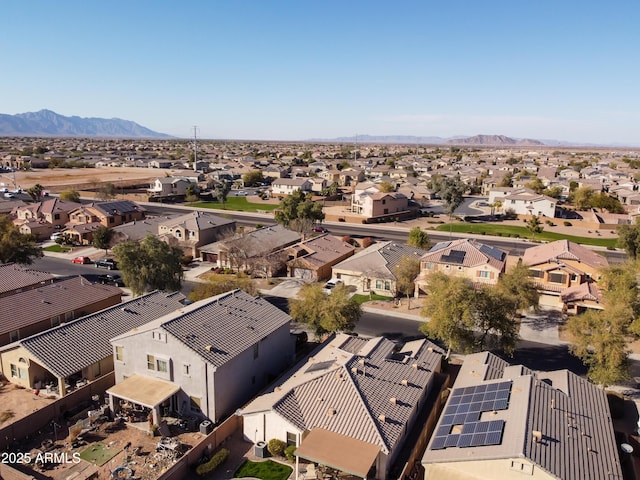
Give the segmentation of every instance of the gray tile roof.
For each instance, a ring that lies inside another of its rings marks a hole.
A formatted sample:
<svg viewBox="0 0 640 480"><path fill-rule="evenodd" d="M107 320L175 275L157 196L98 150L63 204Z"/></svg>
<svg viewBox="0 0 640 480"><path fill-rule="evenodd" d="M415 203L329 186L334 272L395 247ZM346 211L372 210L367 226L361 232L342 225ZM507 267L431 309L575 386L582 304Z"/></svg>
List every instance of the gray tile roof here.
<svg viewBox="0 0 640 480"><path fill-rule="evenodd" d="M395 279L394 268L400 261L404 257L410 257L419 260L428 251L423 249L418 248L392 241L376 243L347 259L335 265L332 269L355 272L359 272L370 277Z"/></svg>
<svg viewBox="0 0 640 480"><path fill-rule="evenodd" d="M290 323L291 317L262 298L252 296L241 290L235 290L197 302L183 309L181 313L173 313L159 320L161 327L214 366L220 366L251 347L262 339L282 326Z"/></svg>
<svg viewBox="0 0 640 480"><path fill-rule="evenodd" d="M77 276L45 285L8 296L0 298L0 333L4 333L19 329L69 312L78 311L91 305L112 298L115 302L119 303L122 292L119 288L108 285L94 284L81 276Z"/></svg>
<svg viewBox="0 0 640 480"><path fill-rule="evenodd" d="M442 354L439 348L426 339L408 343L398 352L395 343L380 337L367 340L342 335L324 349L332 349L337 357L347 358L328 368L326 372L289 388L284 383L281 397L273 403L273 410L304 431L319 427L378 445L387 453L401 443L407 423L432 380L433 371L439 367ZM312 363L302 367L303 372L311 367ZM303 378L306 373L298 374Z"/></svg>
<svg viewBox="0 0 640 480"><path fill-rule="evenodd" d="M3 279L0 283L0 296L6 293L19 289L44 283L51 283L55 277L51 273L42 272L24 267L14 263L10 263L0 265L0 279Z"/></svg>
<svg viewBox="0 0 640 480"><path fill-rule="evenodd" d="M602 479L623 479L608 403L605 392L593 384L567 370L548 372L534 372L520 365L513 366L489 353L484 352L467 356L454 385L444 410L423 458L423 464L430 464L488 460L526 458L553 477L567 480ZM499 444L467 447L457 445L434 448L435 440L450 406L455 406L451 399L467 392L464 388L491 384L497 382L507 382L510 386L510 393L506 408L495 411L482 411L479 421L496 420L505 421Z"/></svg>
<svg viewBox="0 0 640 480"><path fill-rule="evenodd" d="M19 343L30 352L41 364L60 377L68 376L100 360L112 356L112 347L108 340L114 337L173 311L183 306L181 302L185 297L180 293L153 292L84 317L22 340Z"/></svg>

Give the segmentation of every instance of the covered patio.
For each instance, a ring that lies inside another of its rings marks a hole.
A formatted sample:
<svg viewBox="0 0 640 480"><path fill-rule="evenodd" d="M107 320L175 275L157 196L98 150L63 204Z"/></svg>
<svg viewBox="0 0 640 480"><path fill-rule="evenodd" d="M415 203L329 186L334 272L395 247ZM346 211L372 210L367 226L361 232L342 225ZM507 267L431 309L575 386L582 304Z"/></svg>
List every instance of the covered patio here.
<svg viewBox="0 0 640 480"><path fill-rule="evenodd" d="M120 382L109 389L105 392L109 395L109 405L112 412L116 415L122 413L129 415L133 412L144 412L147 408L151 415L148 415L149 422L156 425L160 425L162 415L161 410L162 404L168 401L176 394L180 391L180 387L170 382L141 375L133 375ZM116 403L116 399L121 400Z"/></svg>
<svg viewBox="0 0 640 480"><path fill-rule="evenodd" d="M375 464L380 450L379 446L321 428L313 428L304 439L301 445L295 450L296 460L296 480L298 480L299 462L300 457L315 464L319 464L317 468L311 468L312 474L319 479L347 479L352 478L367 479ZM303 478L312 478L305 475Z"/></svg>

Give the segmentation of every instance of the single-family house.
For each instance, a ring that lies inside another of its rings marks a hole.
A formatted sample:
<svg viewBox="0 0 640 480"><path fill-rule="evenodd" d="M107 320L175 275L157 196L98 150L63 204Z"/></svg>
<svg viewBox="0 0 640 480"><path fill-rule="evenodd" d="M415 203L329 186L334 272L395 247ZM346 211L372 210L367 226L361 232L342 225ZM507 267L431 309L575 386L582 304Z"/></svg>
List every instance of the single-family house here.
<svg viewBox="0 0 640 480"><path fill-rule="evenodd" d="M364 294L373 293L391 297L397 297L395 268L405 256L419 261L422 256L427 253L427 250L418 248L392 241L385 241L376 243L337 264L332 267L332 276L341 280L347 285L356 287L357 293Z"/></svg>
<svg viewBox="0 0 640 480"><path fill-rule="evenodd" d="M18 225L21 233L33 234L38 238L46 238L57 228L63 227L70 219L69 214L81 206L79 203L62 200L56 197L52 197L37 203L29 204L16 208L14 213L16 217L14 224Z"/></svg>
<svg viewBox="0 0 640 480"><path fill-rule="evenodd" d="M190 181L184 178L170 177L162 177L156 179L147 190L149 194L156 197L185 196L187 188L191 183Z"/></svg>
<svg viewBox="0 0 640 480"><path fill-rule="evenodd" d="M235 220L222 217L211 213L199 211L194 211L184 215L169 219L158 224L158 234L160 238L170 243L174 243L185 251L185 253L193 256L194 258L200 255L199 247L215 241L223 237L230 236L235 232L236 224Z"/></svg>
<svg viewBox="0 0 640 480"><path fill-rule="evenodd" d="M542 194L538 194L526 188L496 187L489 192L488 204L493 204L497 201L502 202L502 207L503 211L511 209L518 215L529 215L542 216L552 218L556 217L556 210L557 200L551 197Z"/></svg>
<svg viewBox="0 0 640 480"><path fill-rule="evenodd" d="M357 191L352 195L351 208L352 213L363 216L367 220L389 218L397 217L400 214L406 214L409 209L409 200L404 194L397 192L388 192L374 191L378 188L372 187L362 191Z"/></svg>
<svg viewBox="0 0 640 480"><path fill-rule="evenodd" d="M112 306L25 338L0 349L0 366L6 377L12 382L29 389L43 389L47 387L53 393L63 396L76 384L92 380L113 371L114 359L110 339L125 332L140 327L150 321L183 307L184 294L178 293L167 293L155 291ZM78 297L83 291L76 288Z"/></svg>
<svg viewBox="0 0 640 480"><path fill-rule="evenodd" d="M435 384L435 374L441 371L442 351L426 339L397 344L382 337L368 339L339 334L316 350L308 360L297 365L266 392L241 409L245 440L257 443L276 438L297 447L294 455L311 463L329 467L355 477L385 480L391 478L389 472L403 448L408 448L407 441L408 435Z"/></svg>
<svg viewBox="0 0 640 480"><path fill-rule="evenodd" d="M249 271L255 274L261 273L267 276L271 276L284 267L287 259L284 249L300 241L301 237L299 233L292 231L281 225L273 225L260 228L206 245L200 248L203 260L216 263L218 267L242 271Z"/></svg>
<svg viewBox="0 0 640 480"><path fill-rule="evenodd" d="M83 316L103 309L121 302L122 290L114 286L93 283L81 276L77 276L42 285L37 288L27 290L8 296L0 297L0 310L2 317L0 324L0 346L2 346Z"/></svg>
<svg viewBox="0 0 640 480"><path fill-rule="evenodd" d="M272 195L289 195L296 191L300 190L303 192L310 192L312 187L311 183L308 178L280 178L272 181L271 187Z"/></svg>
<svg viewBox="0 0 640 480"><path fill-rule="evenodd" d="M582 313L586 308L603 309L600 304L601 294L597 286L601 270L609 265L608 261L605 257L586 247L567 240L558 240L549 243L527 248L522 257L522 264L528 267L530 276L541 294L540 300L542 304L553 306L560 308L566 308L567 313Z"/></svg>
<svg viewBox="0 0 640 480"><path fill-rule="evenodd" d="M427 288L429 275L436 272L441 272L447 275L467 278L474 283L494 285L498 282L499 276L505 272L507 257L507 253L495 247L489 246L472 239L460 239L438 243L420 258L420 273L416 281L416 293L421 290L426 292Z"/></svg>
<svg viewBox="0 0 640 480"><path fill-rule="evenodd" d="M163 410L203 418L216 422L232 413L275 378L294 358L295 343L290 331L290 316L261 298L252 296L240 290L236 290L202 300L120 335L112 339L116 379L116 385L109 390L111 409L117 413L119 399L151 409L154 416L154 423L159 424ZM156 391L150 396L139 390L141 382L150 386L147 390Z"/></svg>
<svg viewBox="0 0 640 480"><path fill-rule="evenodd" d="M487 351L466 356L422 459L425 480L445 480L469 478L481 480L518 480L523 478L575 480L624 478L610 411L605 391L587 380L567 370L536 372L521 365L512 365Z"/></svg>
<svg viewBox="0 0 640 480"><path fill-rule="evenodd" d="M323 234L316 237L309 238L286 249L289 260L287 263L287 273L289 277L301 278L307 281L317 281L330 278L332 275L332 266L340 262L353 255L355 247L339 238L327 234Z"/></svg>
<svg viewBox="0 0 640 480"><path fill-rule="evenodd" d="M145 215L145 210L134 202L127 200L112 200L114 201L94 202L79 207L69 212L69 221L68 226L84 224L97 223L107 227L114 227L125 223L143 219Z"/></svg>

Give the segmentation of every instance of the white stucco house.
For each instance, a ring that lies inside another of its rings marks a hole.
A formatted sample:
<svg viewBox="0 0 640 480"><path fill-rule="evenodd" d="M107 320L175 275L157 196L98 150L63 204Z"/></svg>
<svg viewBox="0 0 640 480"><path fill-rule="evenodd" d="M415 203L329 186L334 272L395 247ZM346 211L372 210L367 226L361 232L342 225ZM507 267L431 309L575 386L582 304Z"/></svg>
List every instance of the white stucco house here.
<svg viewBox="0 0 640 480"><path fill-rule="evenodd" d="M159 424L162 415L167 412L207 419L216 422L233 412L263 388L291 363L294 357L295 343L290 331L290 317L279 309L260 298L253 297L240 290L235 290L199 301L112 339L116 385L108 390L112 411L117 412L121 401L144 407L153 413L154 423Z"/></svg>
<svg viewBox="0 0 640 480"><path fill-rule="evenodd" d="M305 192L310 192L312 189L312 184L308 178L298 177L300 178L280 178L273 181L271 185L271 189L272 195L284 194L288 195L298 190Z"/></svg>
<svg viewBox="0 0 640 480"><path fill-rule="evenodd" d="M495 187L489 193L488 203L492 205L499 200L502 204L501 210L504 211L511 209L518 215L533 215L554 218L556 214L556 210L557 200L551 197L536 193L531 190L525 188Z"/></svg>

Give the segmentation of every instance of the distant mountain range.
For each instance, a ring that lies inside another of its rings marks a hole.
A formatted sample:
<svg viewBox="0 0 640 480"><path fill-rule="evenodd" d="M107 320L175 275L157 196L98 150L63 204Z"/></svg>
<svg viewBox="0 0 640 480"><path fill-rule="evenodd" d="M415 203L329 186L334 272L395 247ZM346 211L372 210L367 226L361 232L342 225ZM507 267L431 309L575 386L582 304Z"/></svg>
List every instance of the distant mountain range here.
<svg viewBox="0 0 640 480"><path fill-rule="evenodd" d="M348 137L340 137L332 139L315 139L315 141L343 142L354 143L412 144L443 145L461 145L484 146L543 146L558 145L564 142L551 141L545 142L532 139L516 139L502 135L489 135L459 136L444 138L436 136L381 136L360 135Z"/></svg>
<svg viewBox="0 0 640 480"><path fill-rule="evenodd" d="M100 118L83 118L76 116L69 117L61 115L49 110L41 110L37 112L30 112L13 115L0 114L0 136L44 136L67 137L100 137L123 138L144 138L163 139L172 138L171 136L153 131L134 122L117 118L108 119Z"/></svg>

